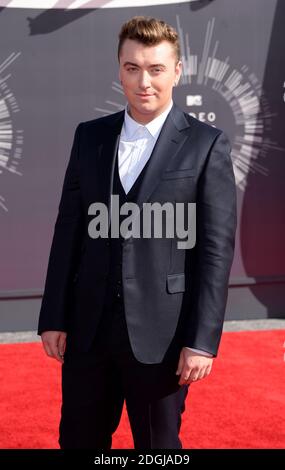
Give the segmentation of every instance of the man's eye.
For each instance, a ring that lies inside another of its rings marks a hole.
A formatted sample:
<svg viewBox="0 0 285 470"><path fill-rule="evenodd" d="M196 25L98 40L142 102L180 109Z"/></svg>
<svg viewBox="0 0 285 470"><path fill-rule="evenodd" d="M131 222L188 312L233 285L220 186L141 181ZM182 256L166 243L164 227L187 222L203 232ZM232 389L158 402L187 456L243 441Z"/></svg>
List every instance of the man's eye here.
<svg viewBox="0 0 285 470"><path fill-rule="evenodd" d="M133 72L137 70L137 68L135 67L129 67L127 70L131 72Z"/></svg>
<svg viewBox="0 0 285 470"><path fill-rule="evenodd" d="M153 68L152 71L154 73L158 73L162 71L163 70L159 67L155 67L157 68Z"/></svg>

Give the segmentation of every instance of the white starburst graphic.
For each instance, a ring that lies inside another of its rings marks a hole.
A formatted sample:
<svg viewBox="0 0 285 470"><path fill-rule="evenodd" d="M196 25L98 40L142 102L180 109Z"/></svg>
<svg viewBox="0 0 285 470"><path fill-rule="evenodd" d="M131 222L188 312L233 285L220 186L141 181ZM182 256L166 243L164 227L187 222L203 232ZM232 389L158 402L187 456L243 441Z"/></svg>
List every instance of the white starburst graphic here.
<svg viewBox="0 0 285 470"><path fill-rule="evenodd" d="M18 168L22 153L23 137L23 131L14 127L13 122L13 114L20 111L17 101L8 84L11 74L6 71L20 55L22 53L19 52L10 54L0 65L0 174L2 178L5 172L8 172L12 174L21 175L21 173ZM7 212L8 208L6 204L4 196L0 194L0 207Z"/></svg>
<svg viewBox="0 0 285 470"><path fill-rule="evenodd" d="M258 79L248 66L244 65L239 69L230 65L230 60L229 56L222 58L218 57L219 40L214 41L215 17L208 22L204 39L202 55L191 54L189 35L183 32L178 15L177 18L177 27L181 44L183 68L182 85L198 85L202 89L211 89L226 101L231 109L235 124L234 137L232 144L232 157L237 186L242 190L245 190L248 172L259 173L265 176L269 173L267 168L255 160L265 157L270 149L284 150L278 144L269 138L273 115L270 111L268 102Z"/></svg>

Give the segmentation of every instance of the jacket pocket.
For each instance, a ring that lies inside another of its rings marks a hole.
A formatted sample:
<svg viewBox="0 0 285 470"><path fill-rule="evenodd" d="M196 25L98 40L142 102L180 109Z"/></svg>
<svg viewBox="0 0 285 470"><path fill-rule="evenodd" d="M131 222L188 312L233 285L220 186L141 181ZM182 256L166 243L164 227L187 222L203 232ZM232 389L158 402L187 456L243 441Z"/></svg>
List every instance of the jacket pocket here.
<svg viewBox="0 0 285 470"><path fill-rule="evenodd" d="M193 169L189 169L171 170L165 171L162 175L162 179L174 179L179 178L192 177L196 175L196 170L192 168Z"/></svg>
<svg viewBox="0 0 285 470"><path fill-rule="evenodd" d="M169 293L175 293L184 292L185 290L185 274L183 273L180 273L176 274L168 274L167 277L167 289Z"/></svg>

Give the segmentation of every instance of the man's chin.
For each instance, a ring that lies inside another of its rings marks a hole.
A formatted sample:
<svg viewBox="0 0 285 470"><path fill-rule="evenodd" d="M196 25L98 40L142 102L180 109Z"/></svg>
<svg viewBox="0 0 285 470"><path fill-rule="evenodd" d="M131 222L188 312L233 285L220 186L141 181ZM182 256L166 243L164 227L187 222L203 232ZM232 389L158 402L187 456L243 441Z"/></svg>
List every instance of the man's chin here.
<svg viewBox="0 0 285 470"><path fill-rule="evenodd" d="M145 114L154 114L158 112L159 112L159 108L150 103L144 103L146 104L142 104L136 108L138 113Z"/></svg>
<svg viewBox="0 0 285 470"><path fill-rule="evenodd" d="M146 103L146 104L138 106L132 107L131 105L131 109L130 109L132 117L137 120L143 120L147 119L150 120L154 119L154 117L160 114L159 108L156 106L151 105Z"/></svg>

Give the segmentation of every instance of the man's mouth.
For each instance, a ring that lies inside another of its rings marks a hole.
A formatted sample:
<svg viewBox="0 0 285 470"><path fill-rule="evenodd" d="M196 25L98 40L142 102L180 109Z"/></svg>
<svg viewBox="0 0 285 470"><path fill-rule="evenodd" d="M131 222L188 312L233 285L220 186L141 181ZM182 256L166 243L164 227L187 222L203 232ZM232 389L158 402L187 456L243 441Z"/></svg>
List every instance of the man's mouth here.
<svg viewBox="0 0 285 470"><path fill-rule="evenodd" d="M144 97L150 97L155 95L153 94L148 94L138 93L137 96Z"/></svg>

